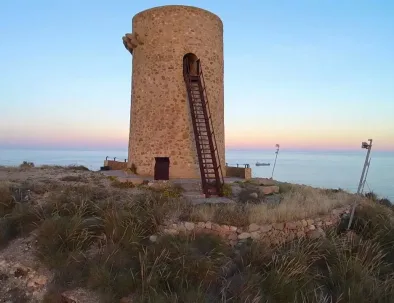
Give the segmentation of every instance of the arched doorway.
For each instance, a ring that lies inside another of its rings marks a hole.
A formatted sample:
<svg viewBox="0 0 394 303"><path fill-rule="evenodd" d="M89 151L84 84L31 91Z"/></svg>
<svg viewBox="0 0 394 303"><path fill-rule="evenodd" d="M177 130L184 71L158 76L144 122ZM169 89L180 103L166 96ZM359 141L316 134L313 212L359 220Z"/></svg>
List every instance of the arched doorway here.
<svg viewBox="0 0 394 303"><path fill-rule="evenodd" d="M191 53L187 53L183 58L183 60L184 70L190 75L195 76L199 75L199 60L197 56L195 54Z"/></svg>

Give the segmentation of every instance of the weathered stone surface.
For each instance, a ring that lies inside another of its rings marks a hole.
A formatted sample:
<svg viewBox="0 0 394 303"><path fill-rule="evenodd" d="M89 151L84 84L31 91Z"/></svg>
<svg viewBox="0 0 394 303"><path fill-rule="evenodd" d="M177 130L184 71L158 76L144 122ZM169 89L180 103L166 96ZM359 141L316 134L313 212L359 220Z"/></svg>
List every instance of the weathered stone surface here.
<svg viewBox="0 0 394 303"><path fill-rule="evenodd" d="M315 230L316 229L315 225L309 225L309 230Z"/></svg>
<svg viewBox="0 0 394 303"><path fill-rule="evenodd" d="M281 230L285 229L284 228L284 223L275 223L272 225L274 229Z"/></svg>
<svg viewBox="0 0 394 303"><path fill-rule="evenodd" d="M179 233L178 230L174 229L165 229L162 231L166 234L173 235L177 235Z"/></svg>
<svg viewBox="0 0 394 303"><path fill-rule="evenodd" d="M294 230L297 229L297 224L293 222L287 222L285 225L286 228L290 230Z"/></svg>
<svg viewBox="0 0 394 303"><path fill-rule="evenodd" d="M332 221L326 221L325 224L326 226L330 226L334 224L333 223Z"/></svg>
<svg viewBox="0 0 394 303"><path fill-rule="evenodd" d="M308 226L308 222L304 219L301 221L303 227L304 227Z"/></svg>
<svg viewBox="0 0 394 303"><path fill-rule="evenodd" d="M310 225L314 224L314 220L312 219L308 219L306 220L308 225Z"/></svg>
<svg viewBox="0 0 394 303"><path fill-rule="evenodd" d="M263 186L271 186L275 185L275 181L271 179L265 178L254 178L252 179L251 179L253 183Z"/></svg>
<svg viewBox="0 0 394 303"><path fill-rule="evenodd" d="M261 235L259 231L254 231L250 233L251 238L255 240L260 239Z"/></svg>
<svg viewBox="0 0 394 303"><path fill-rule="evenodd" d="M260 228L260 226L254 223L252 223L251 225L250 223L248 230L249 232L253 232L259 230Z"/></svg>
<svg viewBox="0 0 394 303"><path fill-rule="evenodd" d="M221 231L221 229L220 225L213 223L212 222L212 226L211 229L215 231Z"/></svg>
<svg viewBox="0 0 394 303"><path fill-rule="evenodd" d="M212 229L212 223L208 221L205 223L205 228L208 229Z"/></svg>
<svg viewBox="0 0 394 303"><path fill-rule="evenodd" d="M238 235L238 239L242 240L245 239L250 238L251 236L251 234L246 232L244 232Z"/></svg>
<svg viewBox="0 0 394 303"><path fill-rule="evenodd" d="M222 232L223 231L230 231L230 227L227 225L221 225Z"/></svg>
<svg viewBox="0 0 394 303"><path fill-rule="evenodd" d="M184 225L186 229L186 230L190 231L194 229L195 225L193 222L185 222Z"/></svg>
<svg viewBox="0 0 394 303"><path fill-rule="evenodd" d="M156 242L157 240L157 235L151 235L149 238L150 241L152 242Z"/></svg>
<svg viewBox="0 0 394 303"><path fill-rule="evenodd" d="M237 227L235 226L230 226L230 231L235 232L237 231Z"/></svg>
<svg viewBox="0 0 394 303"><path fill-rule="evenodd" d="M263 234L264 233L268 232L272 230L272 226L271 224L268 224L260 226L260 230Z"/></svg>
<svg viewBox="0 0 394 303"><path fill-rule="evenodd" d="M259 188L262 194L263 193L265 195L273 194L275 193L279 193L279 186L263 186Z"/></svg>
<svg viewBox="0 0 394 303"><path fill-rule="evenodd" d="M133 53L132 76L132 102L129 144L128 166L134 163L140 175L154 176L155 157L170 157L169 178L200 178L198 159L195 150L196 146L190 116L187 93L183 76L183 67L182 60L186 53L193 53L201 60L204 73L206 90L208 94L210 109L220 161L224 167L225 159L224 134L224 93L223 24L219 17L205 10L193 7L179 5L158 7L140 12L132 18L132 32L125 36L127 46L135 48L138 40L139 45ZM191 67L194 72L195 63ZM199 24L204 26L195 26Z"/></svg>
<svg viewBox="0 0 394 303"><path fill-rule="evenodd" d="M199 228L205 228L206 223L204 222L198 222L197 225Z"/></svg>

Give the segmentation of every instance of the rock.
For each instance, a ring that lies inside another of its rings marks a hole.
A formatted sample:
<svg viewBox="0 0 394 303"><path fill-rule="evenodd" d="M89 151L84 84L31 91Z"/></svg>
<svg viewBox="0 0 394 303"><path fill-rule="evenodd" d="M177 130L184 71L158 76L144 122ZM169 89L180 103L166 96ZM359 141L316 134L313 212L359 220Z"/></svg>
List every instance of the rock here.
<svg viewBox="0 0 394 303"><path fill-rule="evenodd" d="M205 228L205 222L198 222L197 226L199 227L197 228Z"/></svg>
<svg viewBox="0 0 394 303"><path fill-rule="evenodd" d="M212 229L212 223L208 221L208 222L205 223L205 228L208 229Z"/></svg>
<svg viewBox="0 0 394 303"><path fill-rule="evenodd" d="M187 231L187 230L184 224L180 224L174 229L177 229L179 232L184 233Z"/></svg>
<svg viewBox="0 0 394 303"><path fill-rule="evenodd" d="M305 237L305 232L303 231L298 231L297 233L297 237L300 238Z"/></svg>
<svg viewBox="0 0 394 303"><path fill-rule="evenodd" d="M330 226L334 224L333 223L332 221L326 221L325 224L326 226Z"/></svg>
<svg viewBox="0 0 394 303"><path fill-rule="evenodd" d="M251 234L246 232L244 232L238 235L238 239L242 240L247 239L251 237Z"/></svg>
<svg viewBox="0 0 394 303"><path fill-rule="evenodd" d="M258 193L254 192L252 193L250 193L249 197L253 199L258 199Z"/></svg>
<svg viewBox="0 0 394 303"><path fill-rule="evenodd" d="M213 223L212 222L212 226L211 229L215 231L221 231L221 229L220 225Z"/></svg>
<svg viewBox="0 0 394 303"><path fill-rule="evenodd" d="M286 229L293 230L297 229L297 224L292 222L287 222L285 225Z"/></svg>
<svg viewBox="0 0 394 303"><path fill-rule="evenodd" d="M256 240L260 239L261 235L259 231L254 231L250 233L251 238L255 240Z"/></svg>
<svg viewBox="0 0 394 303"><path fill-rule="evenodd" d="M228 237L229 240L237 240L238 239L238 235L235 233L231 233Z"/></svg>
<svg viewBox="0 0 394 303"><path fill-rule="evenodd" d="M162 231L166 234L171 235L177 235L179 233L178 230L174 229L164 229L164 231Z"/></svg>
<svg viewBox="0 0 394 303"><path fill-rule="evenodd" d="M265 178L254 178L250 181L252 182L262 186L271 186L275 185L275 181L271 179Z"/></svg>
<svg viewBox="0 0 394 303"><path fill-rule="evenodd" d="M120 299L119 303L133 303L133 300L129 297L124 297Z"/></svg>
<svg viewBox="0 0 394 303"><path fill-rule="evenodd" d="M316 229L315 225L309 225L309 230L315 230Z"/></svg>
<svg viewBox="0 0 394 303"><path fill-rule="evenodd" d="M272 230L272 225L268 224L269 225L264 225L260 226L260 230L263 234L264 233L268 232Z"/></svg>
<svg viewBox="0 0 394 303"><path fill-rule="evenodd" d="M242 192L243 188L237 184L233 184L232 187L232 195L235 197L240 196L238 195Z"/></svg>
<svg viewBox="0 0 394 303"><path fill-rule="evenodd" d="M253 223L251 224L250 224L248 229L250 233L251 232L254 232L260 229L260 226L254 223Z"/></svg>
<svg viewBox="0 0 394 303"><path fill-rule="evenodd" d="M237 231L237 227L235 226L230 226L230 231L235 232Z"/></svg>
<svg viewBox="0 0 394 303"><path fill-rule="evenodd" d="M318 221L314 224L317 226L318 226L318 227L323 225L323 222L322 221Z"/></svg>
<svg viewBox="0 0 394 303"><path fill-rule="evenodd" d="M221 225L221 229L224 231L230 231L230 227L227 225Z"/></svg>
<svg viewBox="0 0 394 303"><path fill-rule="evenodd" d="M303 227L304 227L308 226L308 222L304 219L301 221Z"/></svg>
<svg viewBox="0 0 394 303"><path fill-rule="evenodd" d="M260 188L260 192L264 194L264 195L268 195L276 193L279 193L279 186L263 186L261 187Z"/></svg>
<svg viewBox="0 0 394 303"><path fill-rule="evenodd" d="M156 242L157 240L157 235L151 235L149 238L150 241L152 242Z"/></svg>
<svg viewBox="0 0 394 303"><path fill-rule="evenodd" d="M194 229L195 225L193 222L185 222L184 225L187 230L190 231Z"/></svg>
<svg viewBox="0 0 394 303"><path fill-rule="evenodd" d="M282 199L281 195L277 194L275 194L271 195L265 196L263 201L266 205L267 204L272 207L279 205Z"/></svg>
<svg viewBox="0 0 394 303"><path fill-rule="evenodd" d="M308 225L313 225L314 224L314 220L313 219L309 219L307 220L306 220Z"/></svg>
<svg viewBox="0 0 394 303"><path fill-rule="evenodd" d="M284 228L284 223L274 223L273 226L273 228L279 230L283 230Z"/></svg>

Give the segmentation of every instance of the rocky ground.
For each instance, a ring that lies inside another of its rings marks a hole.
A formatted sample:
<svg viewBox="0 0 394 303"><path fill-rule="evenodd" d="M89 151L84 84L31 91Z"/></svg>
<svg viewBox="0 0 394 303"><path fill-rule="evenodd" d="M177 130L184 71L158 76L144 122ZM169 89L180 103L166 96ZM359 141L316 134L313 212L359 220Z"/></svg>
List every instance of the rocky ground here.
<svg viewBox="0 0 394 303"><path fill-rule="evenodd" d="M339 227L355 196L340 190L327 190L281 183L265 179L254 179L247 182L236 182L226 185L226 197L220 201L206 199L198 203L190 201L190 192L195 192L194 186L161 182L142 182L134 184L87 170L83 167L32 167L27 164L20 167L0 167L0 302L64 302L68 303L121 302L290 302L281 293L293 292L294 302L333 302L324 300L325 296L338 299L342 293L345 300L335 302L365 302L355 299L373 296L362 291L350 300L345 285L337 286L339 294L315 293L315 300L299 301L306 297L311 298L310 291L314 286L305 281L300 284L291 278L291 288L280 283L273 287L263 277L287 270L281 264L295 262L290 268L298 266L299 261L287 259L299 250L305 256L314 253L308 247L321 244L323 239L344 244L331 233ZM383 280L374 287L388 296L394 293L394 286ZM258 285L275 289L269 296L263 295ZM376 229L381 241L390 241ZM355 236L345 238L353 243L357 233L353 232ZM376 274L368 272L367 281ZM368 205L370 199L362 199L362 203ZM345 258L340 249L337 258ZM305 237L306 245L298 241ZM249 246L255 240L258 246ZM391 230L391 224L383 230ZM262 267L258 263L271 265ZM282 263L275 263L279 257ZM386 215L386 210L378 210ZM247 285L246 290L239 285ZM373 300L367 302L387 302Z"/></svg>

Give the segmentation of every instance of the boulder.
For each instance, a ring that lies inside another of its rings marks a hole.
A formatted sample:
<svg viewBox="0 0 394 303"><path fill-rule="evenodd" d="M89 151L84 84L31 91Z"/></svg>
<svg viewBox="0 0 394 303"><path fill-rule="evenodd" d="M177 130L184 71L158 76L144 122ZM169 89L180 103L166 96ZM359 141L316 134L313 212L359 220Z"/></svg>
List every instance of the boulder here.
<svg viewBox="0 0 394 303"><path fill-rule="evenodd" d="M248 229L250 233L251 232L254 232L260 229L260 226L254 223L253 223L251 224L250 224Z"/></svg>
<svg viewBox="0 0 394 303"><path fill-rule="evenodd" d="M284 228L284 223L274 223L273 226L274 229L279 230L283 230Z"/></svg>
<svg viewBox="0 0 394 303"><path fill-rule="evenodd" d="M238 235L238 239L242 240L247 239L251 237L251 234L246 232L244 232Z"/></svg>
<svg viewBox="0 0 394 303"><path fill-rule="evenodd" d="M293 230L297 229L297 224L293 222L287 222L285 225L286 229Z"/></svg>
<svg viewBox="0 0 394 303"><path fill-rule="evenodd" d="M266 225L264 225L260 226L260 230L263 234L264 233L268 232L272 230L272 225L268 224Z"/></svg>
<svg viewBox="0 0 394 303"><path fill-rule="evenodd" d="M195 225L193 222L185 222L184 225L186 229L186 230L190 231L194 229Z"/></svg>
<svg viewBox="0 0 394 303"><path fill-rule="evenodd" d="M271 179L265 178L254 178L250 180L252 181L250 182L263 186L270 186L275 185L275 181Z"/></svg>
<svg viewBox="0 0 394 303"><path fill-rule="evenodd" d="M264 194L264 195L268 195L276 193L279 193L279 186L263 186L261 187L260 188L260 192Z"/></svg>

